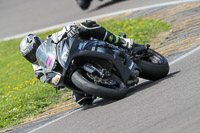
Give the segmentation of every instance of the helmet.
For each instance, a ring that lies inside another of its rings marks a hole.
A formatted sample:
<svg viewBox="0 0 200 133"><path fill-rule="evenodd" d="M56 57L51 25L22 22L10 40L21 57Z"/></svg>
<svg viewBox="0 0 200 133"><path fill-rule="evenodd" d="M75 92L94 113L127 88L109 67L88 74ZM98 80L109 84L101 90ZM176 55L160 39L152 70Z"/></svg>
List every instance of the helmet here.
<svg viewBox="0 0 200 133"><path fill-rule="evenodd" d="M43 40L39 37L32 34L30 34L28 35L22 39L22 40L19 47L21 54L30 62L34 64L38 63L35 61L37 61L36 56L36 51L38 47L42 44Z"/></svg>

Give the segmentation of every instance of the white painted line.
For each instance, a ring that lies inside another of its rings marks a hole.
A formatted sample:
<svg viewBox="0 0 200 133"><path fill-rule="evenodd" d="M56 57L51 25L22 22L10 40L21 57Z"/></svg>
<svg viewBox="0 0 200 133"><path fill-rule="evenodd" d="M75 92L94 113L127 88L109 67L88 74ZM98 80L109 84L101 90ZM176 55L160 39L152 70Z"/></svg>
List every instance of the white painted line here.
<svg viewBox="0 0 200 133"><path fill-rule="evenodd" d="M32 133L40 129L53 123L64 118L69 116L70 115L79 111L83 109L81 108L79 109L78 109L68 114L63 116L56 119L41 126L37 128L32 130L33 131L31 131L27 133Z"/></svg>
<svg viewBox="0 0 200 133"><path fill-rule="evenodd" d="M0 40L0 42L2 41L11 40L9 39L14 39L18 38L23 37L31 33L34 34L40 33L48 30L60 28L72 23L78 23L82 22L86 20L94 20L110 16L121 14L126 12L135 11L147 9L152 8L159 7L163 6L172 5L183 3L185 2L200 1L200 0L177 0L179 1L168 2L157 4L146 6L135 8L133 8L129 9L116 12L110 13L105 14L92 17L87 18L74 21L64 23L49 27L48 27L41 29L24 33L9 37L5 38Z"/></svg>

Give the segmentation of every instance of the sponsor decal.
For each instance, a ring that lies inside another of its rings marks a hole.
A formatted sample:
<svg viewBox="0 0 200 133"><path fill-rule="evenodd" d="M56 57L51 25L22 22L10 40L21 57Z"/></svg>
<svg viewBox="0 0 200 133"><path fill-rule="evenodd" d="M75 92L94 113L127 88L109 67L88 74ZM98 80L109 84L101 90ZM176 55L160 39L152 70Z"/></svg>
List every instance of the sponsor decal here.
<svg viewBox="0 0 200 133"><path fill-rule="evenodd" d="M134 64L133 61L129 67L130 70L133 68Z"/></svg>

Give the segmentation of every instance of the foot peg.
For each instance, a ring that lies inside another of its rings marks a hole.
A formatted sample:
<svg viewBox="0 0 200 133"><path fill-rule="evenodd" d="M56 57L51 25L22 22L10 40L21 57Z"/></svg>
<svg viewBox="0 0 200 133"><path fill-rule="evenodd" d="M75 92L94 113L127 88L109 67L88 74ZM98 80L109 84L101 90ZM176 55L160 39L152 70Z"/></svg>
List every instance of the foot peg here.
<svg viewBox="0 0 200 133"><path fill-rule="evenodd" d="M138 78L134 78L133 80L129 80L128 79L127 84L130 88L130 86L134 86L134 85L138 84L139 80Z"/></svg>
<svg viewBox="0 0 200 133"><path fill-rule="evenodd" d="M131 76L131 78L129 79L132 79L127 81L127 84L130 88L130 86L134 86L134 85L138 84L139 80L139 78L138 77L140 72L138 71L140 70L135 69Z"/></svg>

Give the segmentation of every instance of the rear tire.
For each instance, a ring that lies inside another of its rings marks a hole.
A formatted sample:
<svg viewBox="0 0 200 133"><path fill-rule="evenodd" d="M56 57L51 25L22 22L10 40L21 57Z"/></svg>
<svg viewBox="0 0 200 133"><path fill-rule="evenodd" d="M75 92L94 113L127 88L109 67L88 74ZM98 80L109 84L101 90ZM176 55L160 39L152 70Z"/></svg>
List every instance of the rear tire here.
<svg viewBox="0 0 200 133"><path fill-rule="evenodd" d="M115 88L111 88L99 85L94 83L90 81L86 78L83 75L81 70L78 70L74 72L71 78L72 81L74 85L75 85L80 89L85 92L91 95L107 99L113 100L117 100L125 97L127 93L128 89L122 81L116 76L114 76L115 82L116 80L119 85L119 87Z"/></svg>
<svg viewBox="0 0 200 133"><path fill-rule="evenodd" d="M148 52L150 52L155 56L151 56L151 59L144 60L144 59L139 60L135 61L134 62L140 67L142 71L139 76L139 77L150 80L156 80L160 79L164 77L168 74L169 70L169 66L168 62L165 57L156 52L157 51L151 50L149 48ZM151 61L154 59L152 58L156 59L154 58L159 58L160 60L160 62L156 63Z"/></svg>

